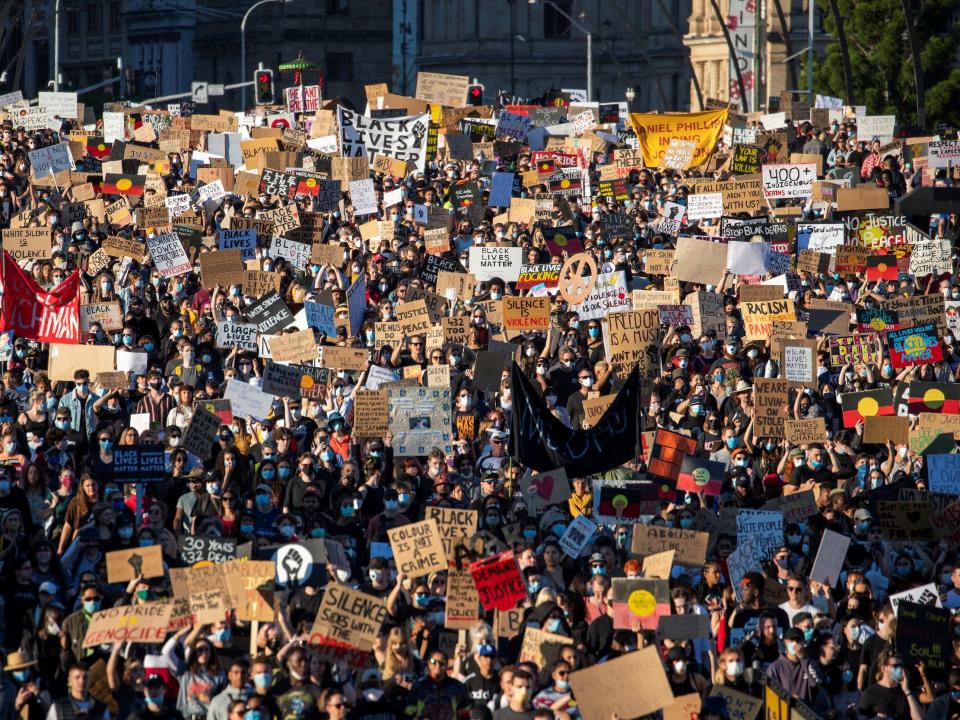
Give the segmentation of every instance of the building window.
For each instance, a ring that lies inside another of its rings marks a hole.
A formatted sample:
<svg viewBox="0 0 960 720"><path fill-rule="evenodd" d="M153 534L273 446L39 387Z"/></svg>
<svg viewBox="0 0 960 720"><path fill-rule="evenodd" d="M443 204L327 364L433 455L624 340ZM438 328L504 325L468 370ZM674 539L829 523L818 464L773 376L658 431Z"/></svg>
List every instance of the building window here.
<svg viewBox="0 0 960 720"><path fill-rule="evenodd" d="M87 20L87 32L100 32L102 28L102 11L103 13L102 5L98 2L94 2L86 6Z"/></svg>
<svg viewBox="0 0 960 720"><path fill-rule="evenodd" d="M111 0L109 8L109 31L113 33L120 32L121 30L121 3L117 0Z"/></svg>
<svg viewBox="0 0 960 720"><path fill-rule="evenodd" d="M326 58L326 79L330 81L352 81L354 76L353 73L353 56L349 53L327 53Z"/></svg>
<svg viewBox="0 0 960 720"><path fill-rule="evenodd" d="M66 12L67 17L66 30L69 33L79 33L79 10L71 9Z"/></svg>
<svg viewBox="0 0 960 720"><path fill-rule="evenodd" d="M327 14L345 14L349 13L349 0L326 0L326 10Z"/></svg>
<svg viewBox="0 0 960 720"><path fill-rule="evenodd" d="M572 15L572 0L555 0L555 3L544 3L544 37L547 39L565 39L570 37L571 25L570 20L562 14ZM557 8L562 11L559 13Z"/></svg>

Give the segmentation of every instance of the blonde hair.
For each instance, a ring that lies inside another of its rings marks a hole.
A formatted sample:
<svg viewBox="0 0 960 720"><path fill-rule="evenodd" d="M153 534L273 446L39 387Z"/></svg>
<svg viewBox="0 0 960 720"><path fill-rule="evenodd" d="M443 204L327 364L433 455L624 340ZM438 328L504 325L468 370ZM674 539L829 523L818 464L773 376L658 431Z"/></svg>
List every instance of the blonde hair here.
<svg viewBox="0 0 960 720"><path fill-rule="evenodd" d="M392 627L387 634L382 673L382 682L386 683L390 679L403 670L407 670L412 669L412 661L410 653L410 642L403 630L398 627ZM398 658L391 648L392 643L399 641L401 645L406 650L401 651L402 660Z"/></svg>

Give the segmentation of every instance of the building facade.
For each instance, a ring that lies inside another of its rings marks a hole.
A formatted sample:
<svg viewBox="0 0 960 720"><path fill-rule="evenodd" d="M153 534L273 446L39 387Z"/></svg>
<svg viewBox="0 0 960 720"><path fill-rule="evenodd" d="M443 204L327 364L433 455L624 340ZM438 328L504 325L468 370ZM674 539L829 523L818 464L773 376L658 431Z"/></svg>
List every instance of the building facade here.
<svg viewBox="0 0 960 720"><path fill-rule="evenodd" d="M233 17L217 22L204 22L197 25L193 45L194 80L218 84L230 84L252 79L259 62L275 71L276 100L282 102L283 88L293 85L293 74L276 72L281 63L296 59L298 55L323 67L324 98L343 97L362 109L364 100L363 84L382 82L391 83L392 0L290 0L286 2L269 2L251 11L246 26L246 67L240 68L240 26L243 15L254 3L234 0L197 0L204 10L235 13ZM221 98L210 97L210 107L239 109L241 92L235 89ZM306 70L301 78L304 85L319 84L321 70ZM247 106L253 105L252 92L248 87Z"/></svg>
<svg viewBox="0 0 960 720"><path fill-rule="evenodd" d="M765 110L769 105L769 98L779 98L783 91L807 91L806 50L808 46L810 0L717 0L730 32L740 67L750 111ZM703 97L739 102L738 82L731 61L729 48L711 0L693 0L684 42L690 53L690 60ZM815 57L821 56L831 37L823 31L822 11L813 4L813 44ZM692 81L689 92L691 105L696 106L696 90Z"/></svg>
<svg viewBox="0 0 960 720"><path fill-rule="evenodd" d="M587 45L584 28L592 33L593 77L593 100L623 101L628 87L635 89L634 107L650 110L680 110L689 108L690 65L682 37L691 8L690 0L557 0L553 2L516 0L418 0L419 50L415 60L417 70L468 75L485 85L485 102L491 102L500 89L521 97L537 97L549 89L587 88ZM397 87L394 92L415 92L408 79L407 87Z"/></svg>

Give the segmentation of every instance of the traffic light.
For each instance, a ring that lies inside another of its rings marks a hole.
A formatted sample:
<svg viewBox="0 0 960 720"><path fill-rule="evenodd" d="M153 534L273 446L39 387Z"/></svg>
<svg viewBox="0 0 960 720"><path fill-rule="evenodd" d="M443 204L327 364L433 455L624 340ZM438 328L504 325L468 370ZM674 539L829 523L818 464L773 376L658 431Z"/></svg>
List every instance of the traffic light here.
<svg viewBox="0 0 960 720"><path fill-rule="evenodd" d="M483 98L484 86L481 84L475 83L468 86L468 104L472 106L479 106L483 105Z"/></svg>
<svg viewBox="0 0 960 720"><path fill-rule="evenodd" d="M256 105L270 105L274 104L274 94L273 71L269 69L257 69L254 77L255 85L255 101Z"/></svg>

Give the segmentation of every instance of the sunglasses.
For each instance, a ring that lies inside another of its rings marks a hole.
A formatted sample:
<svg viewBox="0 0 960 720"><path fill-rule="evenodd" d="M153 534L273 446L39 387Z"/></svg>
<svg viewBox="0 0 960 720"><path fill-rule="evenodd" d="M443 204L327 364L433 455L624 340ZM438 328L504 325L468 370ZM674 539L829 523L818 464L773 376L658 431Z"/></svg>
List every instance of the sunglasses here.
<svg viewBox="0 0 960 720"><path fill-rule="evenodd" d="M429 661L430 665L436 666L447 667L447 661L434 658L431 658Z"/></svg>

